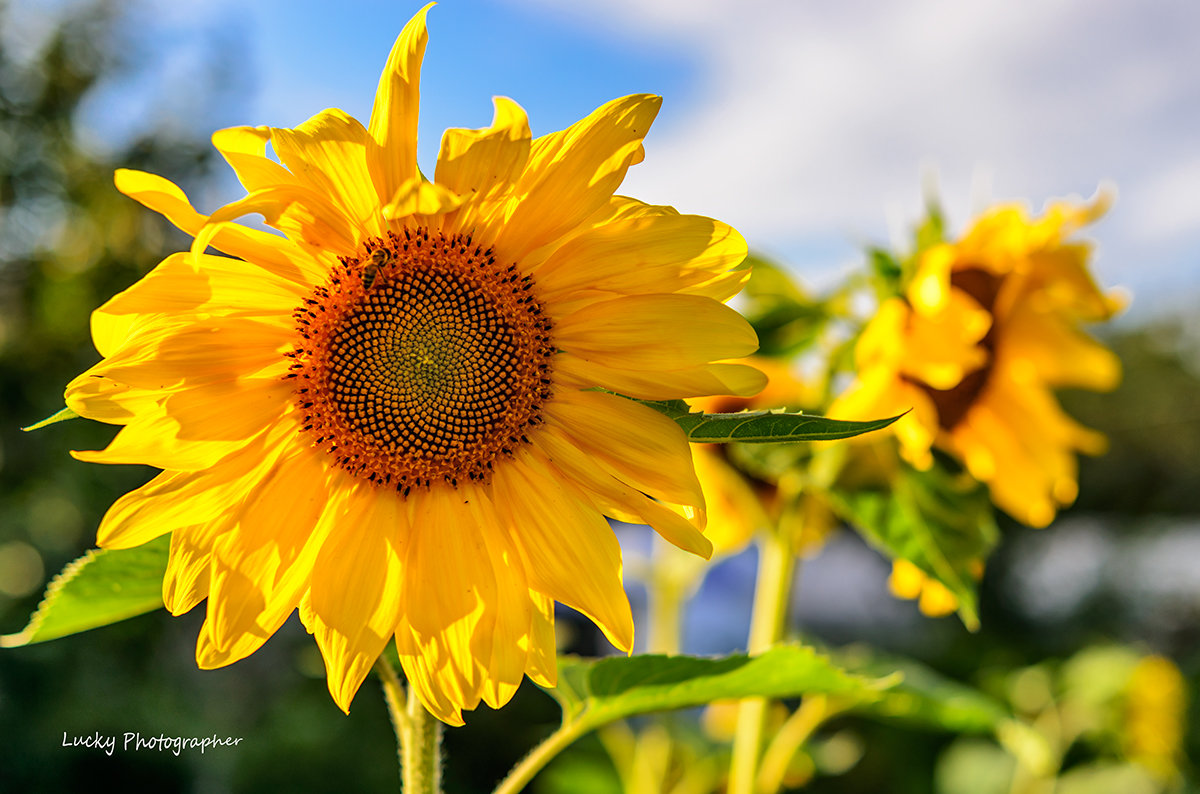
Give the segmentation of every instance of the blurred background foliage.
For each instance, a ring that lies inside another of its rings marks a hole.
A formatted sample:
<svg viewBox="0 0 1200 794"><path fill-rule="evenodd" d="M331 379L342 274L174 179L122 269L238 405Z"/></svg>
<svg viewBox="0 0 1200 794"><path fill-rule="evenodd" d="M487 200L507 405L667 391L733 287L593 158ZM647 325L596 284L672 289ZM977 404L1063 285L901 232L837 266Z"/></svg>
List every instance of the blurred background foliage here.
<svg viewBox="0 0 1200 794"><path fill-rule="evenodd" d="M1125 379L1115 394L1067 393L1067 411L1111 439L1107 456L1081 460L1081 498L1047 530L1028 530L1006 521L980 590L981 632L970 634L954 619L931 620L886 594L887 564L852 533L840 533L806 569L798 615L801 630L832 644L861 641L920 660L949 677L981 687L1014 706L1054 749L1065 775L1058 791L1153 791L1113 761L1102 783L1095 762L1134 756L1137 735L1165 736L1129 709L1146 698L1115 698L1154 674L1153 653L1175 662L1192 693L1200 682L1200 388L1200 335L1192 317L1162 317L1136 324L1121 321L1102 335L1124 362ZM124 75L155 68L154 57L123 38L127 9L115 2L66 4L50 28L32 38L7 4L0 4L0 633L19 632L36 606L47 579L91 546L99 518L116 497L149 478L149 469L76 464L67 450L103 447L113 430L97 423L71 422L28 435L18 429L58 410L66 382L98 358L89 342L88 313L189 240L158 217L115 192L112 170L128 166L164 175L195 196L225 176L207 141L212 125L165 116L149 117L140 137L110 147L90 140L78 124L81 106ZM344 717L327 696L318 651L295 620L254 656L230 668L203 673L195 668L193 645L202 617L198 610L177 620L161 612L43 645L0 651L0 791L62 791L102 787L182 792L395 790L394 742L381 699L367 685ZM829 721L794 764L792 781L816 792L1008 792L1015 761L993 741L929 733L844 715ZM543 693L528 685L501 714L482 709L447 734L447 791L485 791L558 720L557 708ZM556 761L534 785L539 792L614 791L619 779L604 748L622 740L612 732L585 740ZM63 748L63 738L97 733L244 738L239 747L181 754ZM214 41L209 74L196 75L188 106L199 119L237 94L225 42ZM850 559L878 580L856 596L862 609L851 615L819 591L822 567L833 569ZM734 600L745 554L714 571L699 598L711 606ZM1195 788L1200 713L1194 696L1187 707L1180 788ZM694 767L708 746L690 715L679 717L675 763ZM570 650L595 652L598 640L566 625ZM744 637L745 615L715 632Z"/></svg>

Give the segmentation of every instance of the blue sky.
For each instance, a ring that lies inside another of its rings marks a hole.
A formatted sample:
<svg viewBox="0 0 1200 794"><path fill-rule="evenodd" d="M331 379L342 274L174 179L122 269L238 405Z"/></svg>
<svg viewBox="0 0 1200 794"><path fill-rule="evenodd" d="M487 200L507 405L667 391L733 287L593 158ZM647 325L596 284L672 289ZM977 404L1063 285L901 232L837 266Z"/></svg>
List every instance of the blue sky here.
<svg viewBox="0 0 1200 794"><path fill-rule="evenodd" d="M1200 6L1179 0L1046 0L978 0L965 4L945 0L810 2L799 0L444 0L428 16L431 38L423 71L420 161L429 171L442 128L488 124L493 94L509 95L527 108L535 134L561 128L612 97L638 92L662 93L665 105L647 141L647 160L631 172L621 192L732 222L757 247L819 285L852 266L862 245L898 239L921 212L922 181L934 175L955 228L992 200L1022 199L1038 210L1048 198L1091 195L1102 182L1116 184L1119 198L1110 215L1086 235L1098 243L1097 266L1102 282L1134 292L1133 317L1191 307L1200 288ZM136 0L130 39L151 54L142 73L98 100L88 117L101 139L144 121L149 108L205 131L234 124L292 125L331 105L366 119L381 66L396 35L420 4L395 0L339 4L305 1ZM187 87L215 41L225 42L238 60L227 66L238 78L217 107L192 107Z"/></svg>

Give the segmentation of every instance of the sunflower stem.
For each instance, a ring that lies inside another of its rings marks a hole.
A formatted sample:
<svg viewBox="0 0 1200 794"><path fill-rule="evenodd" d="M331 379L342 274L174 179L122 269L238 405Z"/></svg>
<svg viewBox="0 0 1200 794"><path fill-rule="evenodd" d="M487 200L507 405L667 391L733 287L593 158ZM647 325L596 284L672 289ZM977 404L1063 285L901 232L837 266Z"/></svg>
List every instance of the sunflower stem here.
<svg viewBox="0 0 1200 794"><path fill-rule="evenodd" d="M376 671L380 678L385 700L396 737L397 743L397 754L403 781L403 770L405 766L405 749L409 743L411 734L411 725L406 709L406 696L404 686L392 665L384 656L380 656L375 665Z"/></svg>
<svg viewBox="0 0 1200 794"><path fill-rule="evenodd" d="M408 726L408 742L402 742L402 794L441 794L442 772L441 744L443 724L424 707L414 688L410 686L408 694L407 714Z"/></svg>
<svg viewBox="0 0 1200 794"><path fill-rule="evenodd" d="M840 706L832 703L827 695L806 695L797 709L782 726L763 754L758 780L760 789L770 792L778 792L783 786L783 782L792 760L820 725L840 710Z"/></svg>
<svg viewBox="0 0 1200 794"><path fill-rule="evenodd" d="M787 612L796 565L790 537L785 537L785 533L775 531L764 535L760 543L760 555L748 646L749 655L756 655L769 649L782 638L787 622ZM756 781L769 702L766 698L749 698L740 703L731 760L729 794L753 794L756 790Z"/></svg>
<svg viewBox="0 0 1200 794"><path fill-rule="evenodd" d="M682 641L682 625L685 601L692 586L691 577L679 575L677 560L673 557L679 551L655 534L653 541L653 561L647 591L647 638L646 652L653 654L675 655L681 653Z"/></svg>
<svg viewBox="0 0 1200 794"><path fill-rule="evenodd" d="M548 762L587 731L580 729L580 722L574 721L562 725L538 745L516 765L493 791L493 794L518 794Z"/></svg>

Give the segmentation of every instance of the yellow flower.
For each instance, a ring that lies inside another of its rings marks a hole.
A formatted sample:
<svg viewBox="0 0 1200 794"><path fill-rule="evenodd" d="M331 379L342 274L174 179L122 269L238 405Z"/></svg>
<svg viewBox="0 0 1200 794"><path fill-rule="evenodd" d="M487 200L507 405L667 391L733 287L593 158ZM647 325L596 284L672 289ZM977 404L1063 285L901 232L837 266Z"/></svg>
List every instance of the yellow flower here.
<svg viewBox="0 0 1200 794"><path fill-rule="evenodd" d="M1179 670L1170 659L1159 656L1149 656L1141 658L1134 667L1127 686L1123 738L1126 753L1130 759L1143 766L1160 779L1168 780L1178 775L1178 763L1182 755L1186 722L1187 700L1187 683Z"/></svg>
<svg viewBox="0 0 1200 794"><path fill-rule="evenodd" d="M885 301L860 338L856 350L858 381L831 408L830 414L851 419L913 411L894 426L906 458L919 467L929 467L935 445L960 458L974 477L988 485L994 502L1013 517L1031 526L1044 526L1077 495L1077 452L1101 453L1104 437L1077 424L1060 407L1052 390L1063 387L1111 390L1121 378L1117 357L1078 329L1081 323L1107 320L1120 304L1097 287L1088 270L1089 246L1066 239L1107 209L1103 197L1088 205L1055 204L1039 219L1029 219L1020 207L999 207L982 216L959 242L936 245L923 253L905 295Z"/></svg>
<svg viewBox="0 0 1200 794"><path fill-rule="evenodd" d="M495 708L508 701L525 674L545 686L555 683L553 604L560 601L592 618L618 648L630 649L634 627L621 580L621 552L604 516L649 524L683 549L707 556L702 498L683 433L659 412L596 387L649 400L756 391L763 377L749 366L712 362L748 355L757 345L750 325L723 303L742 287L745 242L726 224L613 195L629 167L643 159L642 141L661 103L646 94L613 100L566 130L533 139L522 108L498 97L490 128L445 132L433 182L423 180L415 161L419 70L426 43L425 8L403 30L384 69L368 127L338 110L326 110L294 129L240 127L217 132L213 140L249 194L206 217L195 211L179 188L156 175L120 170L117 187L196 237L191 252L174 255L93 314L93 338L103 360L69 384L66 403L80 415L124 426L105 450L75 453L81 460L155 465L165 471L112 506L97 532L100 546L123 549L172 533L163 600L174 615L208 599L196 657L203 669L224 666L252 654L296 608L324 654L331 694L344 711L380 652L393 636L407 677L431 713L452 724L482 699ZM256 212L282 236L233 223ZM230 256L204 254L209 244Z"/></svg>

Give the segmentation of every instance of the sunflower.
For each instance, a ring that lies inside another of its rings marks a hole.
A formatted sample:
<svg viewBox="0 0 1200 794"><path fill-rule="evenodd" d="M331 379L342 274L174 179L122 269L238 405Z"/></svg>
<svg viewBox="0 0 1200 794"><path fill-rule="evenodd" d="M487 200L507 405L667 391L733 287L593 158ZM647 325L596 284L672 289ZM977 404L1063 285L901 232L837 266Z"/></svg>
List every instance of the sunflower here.
<svg viewBox="0 0 1200 794"><path fill-rule="evenodd" d="M546 687L555 683L554 603L560 602L585 614L622 650L632 646L633 625L622 583L621 552L604 516L651 525L669 541L700 556L709 554L702 497L684 434L671 420L635 400L755 392L764 380L754 368L719 361L752 353L758 343L750 326L724 303L744 284L745 241L727 224L614 195L660 107L660 98L641 94L611 101L564 131L532 139L525 111L509 99L497 98L491 127L446 131L431 183L415 162L419 70L427 40L425 8L404 27L384 69L368 126L338 110L325 110L294 129L238 127L215 132L213 141L248 193L207 216L196 212L180 189L161 177L122 169L116 187L195 237L191 250L173 255L92 314L93 339L103 359L68 385L67 405L83 416L123 426L106 450L73 453L83 461L153 465L163 472L110 507L97 532L102 548L126 548L172 534L162 596L177 615L208 599L195 655L202 669L226 666L256 651L296 609L324 655L331 697L345 711L373 663L393 638L406 676L431 714L460 725L462 709L507 703L525 674ZM257 212L278 234L235 222Z"/></svg>
<svg viewBox="0 0 1200 794"><path fill-rule="evenodd" d="M1071 503L1077 495L1077 452L1096 454L1104 450L1104 436L1081 426L1062 410L1053 392L1059 387L1111 390L1121 378L1118 358L1079 329L1081 323L1108 320L1121 304L1100 290L1088 271L1089 246L1066 238L1104 213L1108 203L1102 195L1087 206L1055 202L1041 218L1031 220L1020 206L1001 206L981 216L961 240L925 249L904 295L886 300L861 335L856 348L858 380L831 408L831 414L846 418L913 411L894 425L905 457L921 469L930 466L935 445L960 459L974 477L988 485L994 504L1029 526L1046 526L1059 508Z"/></svg>

